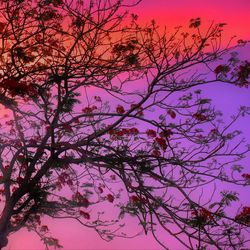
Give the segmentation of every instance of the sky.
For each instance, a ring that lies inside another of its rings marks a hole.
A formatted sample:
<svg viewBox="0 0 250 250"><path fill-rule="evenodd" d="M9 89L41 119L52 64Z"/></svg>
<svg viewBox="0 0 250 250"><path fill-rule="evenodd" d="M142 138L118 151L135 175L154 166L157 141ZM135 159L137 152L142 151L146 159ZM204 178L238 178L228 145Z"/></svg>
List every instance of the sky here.
<svg viewBox="0 0 250 250"><path fill-rule="evenodd" d="M249 30L250 17L249 13L250 7L250 0L244 0L173 0L143 0L141 4L132 11L139 15L139 21L149 23L151 19L155 19L160 26L165 26L170 29L179 25L187 25L189 20L192 18L200 17L205 24L213 21L218 22L224 22L228 24L225 28L225 37L228 38L234 35L242 39L250 40L250 28ZM118 250L125 249L145 249L160 249L158 244L156 244L151 236L139 236L133 239L117 239L108 243L100 239L94 231L85 228L75 222L68 220L58 221L49 222L50 229L55 237L59 238L65 249L79 249L84 250L91 249L95 250L102 249L114 249ZM219 85L221 86L209 86L205 89L207 96L212 97L216 106L220 109L229 117L232 113L236 111L239 105L246 105L250 106L249 90L237 88L233 86ZM37 236L22 230L9 238L9 245L4 249L17 250L36 250L44 248ZM250 124L250 119L245 117L238 125L243 131L250 141L250 132L247 124ZM239 50L239 54L245 59L250 58L250 47ZM129 220L128 230L132 232L136 230L138 224L136 220ZM172 239L167 239L168 245L171 249L181 249Z"/></svg>

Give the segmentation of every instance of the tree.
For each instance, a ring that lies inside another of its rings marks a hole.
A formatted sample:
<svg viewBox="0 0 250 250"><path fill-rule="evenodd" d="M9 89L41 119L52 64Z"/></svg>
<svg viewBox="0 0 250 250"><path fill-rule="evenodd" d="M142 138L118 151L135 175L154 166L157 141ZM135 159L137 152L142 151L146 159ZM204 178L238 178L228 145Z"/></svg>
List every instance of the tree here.
<svg viewBox="0 0 250 250"><path fill-rule="evenodd" d="M231 190L219 192L214 188L214 194L208 197L202 193L202 189L221 182L244 186L249 184L250 176L238 163L249 150L238 137L240 131L232 131L231 126L239 117L249 112L247 108L242 107L229 124L222 123L221 113L215 110L209 99L204 98L198 87L209 83L224 82L247 88L250 72L249 61L240 61L235 52L230 53L234 47L223 47L221 43L223 23L213 24L204 31L199 18L190 20L190 34L178 27L172 35L159 29L154 21L143 27L139 25L135 14L129 16L125 9L133 6L139 2L112 1L106 0L95 1L47 0L2 0L0 6L1 67L0 102L8 113L1 118L0 151L0 191L2 206L0 222L0 249L7 245L9 235L24 227L38 234L46 246L60 247L59 241L50 234L48 226L42 223L42 217L75 219L85 226L93 228L104 240L111 240L118 235L126 237L120 230L122 221L129 215L136 216L145 233L151 232L160 245L167 249L167 244L161 242L157 235L157 230L160 226L169 235L176 238L188 249L202 249L212 246L218 249L239 249L247 241L245 233L250 222L250 207L244 207L232 212L227 209L231 203L238 200L237 193ZM120 216L109 221L102 212L91 213L90 208L107 203L119 209ZM225 55L231 55L223 64L216 62ZM239 40L239 47L246 42Z"/></svg>

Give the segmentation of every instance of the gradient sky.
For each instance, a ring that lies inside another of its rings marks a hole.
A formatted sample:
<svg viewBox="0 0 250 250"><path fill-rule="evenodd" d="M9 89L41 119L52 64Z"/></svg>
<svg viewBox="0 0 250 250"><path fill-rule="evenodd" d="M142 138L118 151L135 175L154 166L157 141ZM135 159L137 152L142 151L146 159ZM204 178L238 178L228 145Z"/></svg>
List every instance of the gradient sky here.
<svg viewBox="0 0 250 250"><path fill-rule="evenodd" d="M249 30L250 17L249 13L250 7L250 0L143 0L141 4L132 11L139 15L139 19L143 22L148 22L152 19L155 19L159 25L166 26L170 29L179 25L187 25L189 20L192 18L200 17L204 23L208 23L212 21L221 22L225 22L228 24L225 28L226 39L236 34L240 38L250 40L250 28ZM78 224L66 219L65 221L58 221L48 222L49 226L55 237L60 239L61 244L63 244L65 249L117 249L161 249L150 236L140 236L134 239L117 239L107 243L100 239L94 231L84 228ZM214 103L218 109L222 110L228 117L235 111L239 105L246 105L250 106L249 90L237 88L233 86L228 86L223 85L214 87L208 86L205 93L214 99ZM10 237L9 245L5 249L17 250L40 249L45 249L36 235L29 233L23 230ZM242 129L250 142L249 126L250 122L250 118L246 118L237 126ZM250 46L239 51L243 58L250 58ZM137 226L137 220L130 219L128 230L132 232ZM172 249L179 249L173 240L168 239L168 246ZM245 190L242 195L246 194Z"/></svg>

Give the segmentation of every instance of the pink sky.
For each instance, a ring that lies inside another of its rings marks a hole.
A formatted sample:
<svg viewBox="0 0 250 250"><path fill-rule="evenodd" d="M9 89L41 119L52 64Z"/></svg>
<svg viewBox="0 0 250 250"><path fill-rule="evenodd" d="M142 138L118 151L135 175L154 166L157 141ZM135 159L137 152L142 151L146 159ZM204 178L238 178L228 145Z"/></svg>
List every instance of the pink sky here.
<svg viewBox="0 0 250 250"><path fill-rule="evenodd" d="M235 35L243 39L250 39L250 28L249 30L250 17L249 13L250 7L250 0L173 0L143 0L141 4L133 11L139 15L139 20L146 22L154 18L159 25L165 25L170 28L180 25L186 25L191 18L201 17L205 23L213 21L224 22L228 24L225 28L227 37ZM79 249L83 250L88 249L145 249L160 249L159 245L156 244L151 236L142 236L132 239L117 239L107 243L100 239L94 231L87 229L76 223L69 220L63 221L54 221L48 223L51 230L64 246L64 249ZM221 86L217 87L207 87L208 95L213 97L218 108L225 111L228 115L234 112L239 105L246 105L250 106L249 95L249 90L241 89L237 89L234 87ZM10 237L9 244L5 249L18 250L25 250L32 249L36 250L44 248L39 239L36 235L27 232L23 230ZM249 130L246 125L250 123L250 118L243 120L239 127L242 128L250 140ZM183 249L178 247L174 241L168 238L167 242L170 249ZM138 224L136 220L130 219L128 230L132 231ZM249 56L247 48L240 51L244 57Z"/></svg>

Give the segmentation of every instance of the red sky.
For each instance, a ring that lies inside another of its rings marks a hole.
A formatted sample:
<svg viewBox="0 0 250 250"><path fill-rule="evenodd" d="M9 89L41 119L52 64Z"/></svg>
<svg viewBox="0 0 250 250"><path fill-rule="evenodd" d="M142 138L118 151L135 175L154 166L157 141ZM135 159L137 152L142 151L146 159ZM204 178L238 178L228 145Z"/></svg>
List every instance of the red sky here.
<svg viewBox="0 0 250 250"><path fill-rule="evenodd" d="M226 30L226 36L236 35L240 38L250 40L250 0L143 0L141 4L133 12L138 13L140 21L147 22L154 18L159 25L165 25L170 28L180 25L187 25L189 20L192 18L200 17L205 24L212 21L227 23ZM76 223L66 220L64 221L53 221L53 223L49 223L51 229L55 237L59 238L65 249L79 249L83 250L88 249L145 249L160 249L150 236L141 236L134 239L117 239L110 243L107 243L101 240L93 230L84 228ZM10 238L10 243L5 249L17 250L40 249L44 249L38 237L25 231L21 231ZM215 96L215 101L228 111L236 109L237 103L237 97L234 89L229 89L227 93L223 92L223 86L220 89L220 95L216 94L213 89L208 89L208 93ZM236 93L242 95L241 100L250 106L249 99L249 91L241 90ZM132 231L138 224L136 220L129 221L129 231ZM174 242L169 239L168 244L171 250L177 248ZM247 49L242 50L242 55L246 56ZM224 102L219 101L222 95L224 99ZM235 102L231 103L232 97Z"/></svg>
<svg viewBox="0 0 250 250"><path fill-rule="evenodd" d="M168 27L172 27L178 25L186 25L191 18L201 17L204 22L225 22L229 25L226 29L227 34L231 35L236 35L244 39L250 39L250 28L249 30L250 17L249 13L250 7L250 0L201 0L176 0L172 1L168 0L143 0L141 4L137 8L137 12L142 20L150 20L153 18L157 20L160 25L165 25Z"/></svg>

